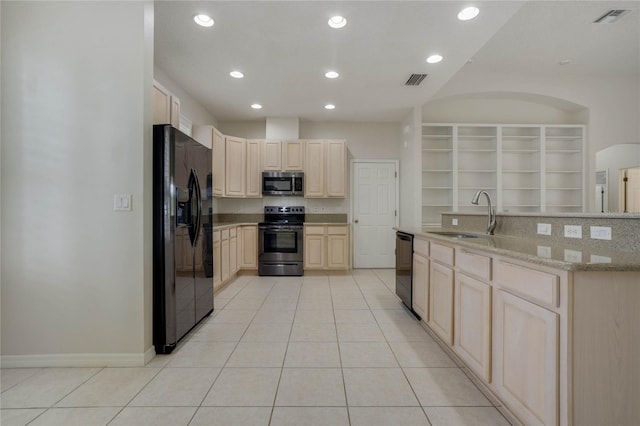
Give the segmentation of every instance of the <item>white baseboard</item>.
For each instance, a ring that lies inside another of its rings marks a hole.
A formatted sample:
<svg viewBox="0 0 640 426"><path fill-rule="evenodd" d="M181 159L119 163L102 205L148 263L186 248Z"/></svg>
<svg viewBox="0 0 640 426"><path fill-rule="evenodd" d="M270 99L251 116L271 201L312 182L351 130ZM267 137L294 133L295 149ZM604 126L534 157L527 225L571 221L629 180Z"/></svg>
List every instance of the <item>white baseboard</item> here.
<svg viewBox="0 0 640 426"><path fill-rule="evenodd" d="M5 368L24 368L47 367L142 367L156 355L153 346L143 353L102 353L58 354L18 355L4 355L0 357L0 367Z"/></svg>

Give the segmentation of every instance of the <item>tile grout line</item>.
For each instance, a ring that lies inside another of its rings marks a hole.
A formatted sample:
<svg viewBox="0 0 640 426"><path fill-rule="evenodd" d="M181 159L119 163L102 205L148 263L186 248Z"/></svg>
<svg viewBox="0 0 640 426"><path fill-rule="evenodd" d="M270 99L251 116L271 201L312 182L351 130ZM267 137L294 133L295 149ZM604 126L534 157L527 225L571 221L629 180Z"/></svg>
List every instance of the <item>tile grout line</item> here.
<svg viewBox="0 0 640 426"><path fill-rule="evenodd" d="M347 414L347 418L349 426L351 426L351 419L349 407L350 407L349 402L348 394L346 388L346 382L344 374L344 370L341 353L341 348L339 336L338 337L337 323L335 315L335 310L333 300L333 296L331 284L331 278L329 278L329 289L331 301L332 312L334 320L334 328L336 332L336 336L338 352L338 358L340 366L340 370L343 383L343 390L345 399L345 403ZM351 274L348 276L352 276Z"/></svg>
<svg viewBox="0 0 640 426"><path fill-rule="evenodd" d="M296 308L294 311L294 317L291 324L289 332L289 338L286 346L281 368L280 369L280 373L276 387L276 390L274 394L273 401L269 418L268 425L271 424L276 406L277 397L283 373L290 341L293 329L293 325L295 322L295 317L298 309L298 305L300 301L300 297L304 283L304 278L301 279L300 289L298 292L298 296L296 300ZM273 286L271 290L273 292ZM278 282L276 279L276 283Z"/></svg>

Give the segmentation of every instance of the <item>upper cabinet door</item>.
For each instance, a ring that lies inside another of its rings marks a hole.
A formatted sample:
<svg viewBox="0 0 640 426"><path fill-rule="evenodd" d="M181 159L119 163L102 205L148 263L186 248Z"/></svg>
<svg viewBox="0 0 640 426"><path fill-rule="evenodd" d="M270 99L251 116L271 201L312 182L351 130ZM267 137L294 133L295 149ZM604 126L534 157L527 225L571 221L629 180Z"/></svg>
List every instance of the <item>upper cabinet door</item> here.
<svg viewBox="0 0 640 426"><path fill-rule="evenodd" d="M174 128L179 128L180 116L180 100L168 90L155 80L153 86L153 124L171 124Z"/></svg>
<svg viewBox="0 0 640 426"><path fill-rule="evenodd" d="M324 143L320 140L308 140L306 148L306 154L307 158L304 178L305 190L304 196L313 198L324 197Z"/></svg>
<svg viewBox="0 0 640 426"><path fill-rule="evenodd" d="M282 145L281 141L273 141L266 140L264 143L264 147L263 151L264 155L263 160L263 170L268 171L280 171L282 168Z"/></svg>
<svg viewBox="0 0 640 426"><path fill-rule="evenodd" d="M326 195L329 197L333 197L344 198L346 195L346 148L345 141L339 141L332 140L327 141L326 176Z"/></svg>
<svg viewBox="0 0 640 426"><path fill-rule="evenodd" d="M246 151L247 155L246 162L247 167L246 196L249 197L261 197L262 165L262 145L260 140L246 140Z"/></svg>
<svg viewBox="0 0 640 426"><path fill-rule="evenodd" d="M246 193L246 143L245 139L227 136L226 139L226 165L225 182L226 196L231 197L244 197Z"/></svg>
<svg viewBox="0 0 640 426"><path fill-rule="evenodd" d="M226 159L225 138L223 134L213 127L212 134L212 162L213 168L212 172L213 178L213 195L217 197L223 197L225 194L225 169Z"/></svg>
<svg viewBox="0 0 640 426"><path fill-rule="evenodd" d="M294 141L284 141L282 145L282 171L304 171L304 150L305 144L303 140L296 140Z"/></svg>
<svg viewBox="0 0 640 426"><path fill-rule="evenodd" d="M153 124L171 124L171 96L170 92L158 83L154 81L153 88Z"/></svg>

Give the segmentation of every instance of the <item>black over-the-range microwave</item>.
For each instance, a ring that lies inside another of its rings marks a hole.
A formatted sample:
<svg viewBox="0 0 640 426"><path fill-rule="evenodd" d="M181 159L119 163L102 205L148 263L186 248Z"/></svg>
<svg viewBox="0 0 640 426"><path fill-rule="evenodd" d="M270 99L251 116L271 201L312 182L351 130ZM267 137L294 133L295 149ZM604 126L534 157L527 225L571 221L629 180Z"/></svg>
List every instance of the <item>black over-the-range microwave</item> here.
<svg viewBox="0 0 640 426"><path fill-rule="evenodd" d="M300 196L304 195L304 172L262 172L262 194L269 196Z"/></svg>

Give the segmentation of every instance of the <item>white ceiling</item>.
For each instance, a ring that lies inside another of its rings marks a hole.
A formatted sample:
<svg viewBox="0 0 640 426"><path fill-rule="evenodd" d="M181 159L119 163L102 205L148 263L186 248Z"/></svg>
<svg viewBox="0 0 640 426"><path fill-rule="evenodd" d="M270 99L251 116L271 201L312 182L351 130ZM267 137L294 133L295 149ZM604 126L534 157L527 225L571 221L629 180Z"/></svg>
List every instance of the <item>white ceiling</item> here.
<svg viewBox="0 0 640 426"><path fill-rule="evenodd" d="M321 121L399 121L406 117L411 107L424 104L472 58L465 70L541 73L553 77L554 73L612 76L640 76L640 2L542 1L518 2L514 1L476 2L482 12L474 21L460 22L455 15L470 2L446 1L211 1L207 2L155 1L155 63L183 89L196 99L219 120L253 120L269 117L298 117L302 120ZM622 18L618 24L597 25L590 22L611 8L633 9L632 13ZM348 18L348 25L339 31L329 28L326 21L337 13ZM195 26L193 15L207 12L216 22L212 28ZM403 86L411 73L428 73L428 77L417 87ZM424 59L432 53L440 53L445 59L439 64L427 64ZM341 72L338 79L328 80L323 75L329 68ZM244 72L245 79L232 79L228 73L235 68ZM265 106L257 112L249 107L255 101ZM568 58L573 62L561 68L557 62ZM335 103L336 110L324 110L325 103Z"/></svg>

